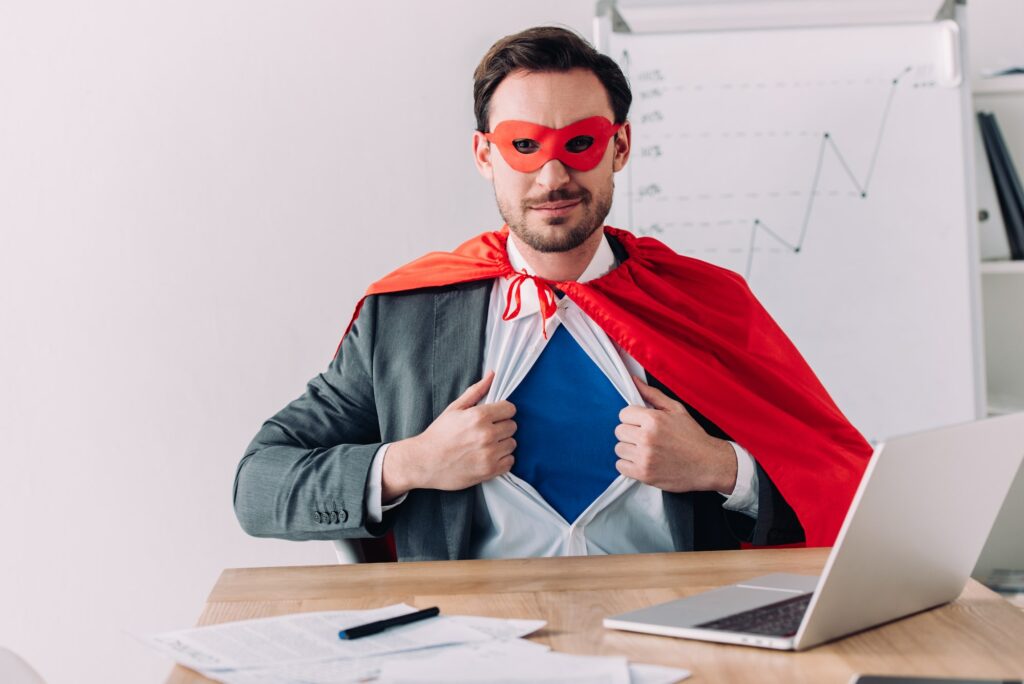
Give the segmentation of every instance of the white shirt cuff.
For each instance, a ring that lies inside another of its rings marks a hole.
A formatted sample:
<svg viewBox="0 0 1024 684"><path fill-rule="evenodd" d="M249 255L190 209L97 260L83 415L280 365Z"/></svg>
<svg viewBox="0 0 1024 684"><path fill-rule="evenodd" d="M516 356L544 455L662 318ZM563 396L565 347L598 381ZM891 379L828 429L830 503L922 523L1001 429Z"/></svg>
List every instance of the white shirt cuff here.
<svg viewBox="0 0 1024 684"><path fill-rule="evenodd" d="M371 523L377 524L381 523L384 513L401 504L407 498L406 493L386 505L382 504L382 488L383 462L390 443L386 443L379 447L372 463L368 478L366 492L367 517Z"/></svg>
<svg viewBox="0 0 1024 684"><path fill-rule="evenodd" d="M722 504L724 508L741 513L756 519L758 514L758 504L759 486L755 462L752 456L743 448L734 442L729 442L733 448L737 458L737 469L736 484L730 496L720 492L726 499Z"/></svg>

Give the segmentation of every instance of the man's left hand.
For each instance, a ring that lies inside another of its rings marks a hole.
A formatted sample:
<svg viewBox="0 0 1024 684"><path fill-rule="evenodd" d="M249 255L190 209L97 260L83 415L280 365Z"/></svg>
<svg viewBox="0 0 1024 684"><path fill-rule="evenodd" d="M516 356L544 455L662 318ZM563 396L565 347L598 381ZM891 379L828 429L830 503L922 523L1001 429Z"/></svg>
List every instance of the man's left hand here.
<svg viewBox="0 0 1024 684"><path fill-rule="evenodd" d="M663 490L673 492L702 491L717 491L727 494L733 491L736 483L737 465L735 451L727 441L712 437L696 422L683 405L633 375L634 381L642 397L652 408L628 405L619 414L620 423L614 432L619 441L614 450L619 458L616 469L622 474Z"/></svg>

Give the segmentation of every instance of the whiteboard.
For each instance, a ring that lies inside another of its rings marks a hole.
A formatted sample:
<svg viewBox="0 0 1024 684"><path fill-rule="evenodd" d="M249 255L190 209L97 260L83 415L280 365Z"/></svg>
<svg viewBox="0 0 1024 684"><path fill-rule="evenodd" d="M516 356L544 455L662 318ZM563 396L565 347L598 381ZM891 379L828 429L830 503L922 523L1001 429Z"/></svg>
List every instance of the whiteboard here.
<svg viewBox="0 0 1024 684"><path fill-rule="evenodd" d="M598 42L622 67L633 89L631 162L617 177L610 224L656 237L677 251L739 272L806 357L847 417L871 440L977 418L980 410L976 251L971 230L972 198L958 27L952 20L917 24L653 34L607 32Z"/></svg>

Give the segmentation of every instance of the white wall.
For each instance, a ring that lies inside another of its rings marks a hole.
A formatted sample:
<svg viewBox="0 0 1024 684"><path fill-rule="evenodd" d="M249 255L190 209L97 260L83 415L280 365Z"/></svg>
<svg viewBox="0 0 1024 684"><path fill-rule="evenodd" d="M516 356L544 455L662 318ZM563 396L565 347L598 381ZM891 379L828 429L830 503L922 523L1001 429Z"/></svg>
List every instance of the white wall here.
<svg viewBox="0 0 1024 684"><path fill-rule="evenodd" d="M333 562L328 542L290 543L249 538L239 529L231 508L231 480L243 450L263 420L303 391L305 381L327 365L361 291L371 281L426 250L451 247L468 236L500 225L490 188L471 165L472 70L493 40L532 24L559 22L591 34L592 1L487 3L465 1L365 3L255 0L47 2L0 3L0 546L0 643L26 656L51 684L162 681L171 666L125 634L192 625L221 569L228 567Z"/></svg>
<svg viewBox="0 0 1024 684"><path fill-rule="evenodd" d="M332 562L328 543L290 543L246 538L234 520L230 498L234 467L261 422L303 390L304 382L328 363L360 292L367 283L405 260L499 224L490 189L473 168L470 155L472 69L494 39L530 25L557 21L590 35L593 0L343 2L266 0L64 1L9 0L0 9L0 643L26 656L51 684L161 681L171 666L127 635L192 624L222 567ZM1013 45L1022 23L990 21L1006 46ZM1001 8L1021 6L1014 0L977 0L976 7Z"/></svg>

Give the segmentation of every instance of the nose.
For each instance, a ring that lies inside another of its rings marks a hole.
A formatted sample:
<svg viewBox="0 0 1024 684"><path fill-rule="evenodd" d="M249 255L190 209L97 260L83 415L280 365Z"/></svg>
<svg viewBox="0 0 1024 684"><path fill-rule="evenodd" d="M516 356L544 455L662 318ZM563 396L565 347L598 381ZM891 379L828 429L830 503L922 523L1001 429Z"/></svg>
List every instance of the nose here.
<svg viewBox="0 0 1024 684"><path fill-rule="evenodd" d="M549 192L560 188L570 183L571 177L567 169L563 163L556 159L552 159L542 166L538 173L536 180L537 185Z"/></svg>

